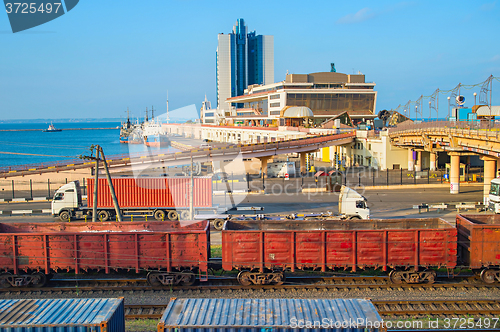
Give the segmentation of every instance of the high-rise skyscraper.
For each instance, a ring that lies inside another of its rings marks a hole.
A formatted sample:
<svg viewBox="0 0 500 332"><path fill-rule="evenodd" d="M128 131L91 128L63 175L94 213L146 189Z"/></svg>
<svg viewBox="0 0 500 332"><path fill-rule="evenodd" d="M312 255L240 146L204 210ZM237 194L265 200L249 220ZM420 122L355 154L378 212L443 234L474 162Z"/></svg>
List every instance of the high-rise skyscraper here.
<svg viewBox="0 0 500 332"><path fill-rule="evenodd" d="M218 109L228 111L231 105L226 103L226 99L243 94L248 85L257 84L267 84L274 83L274 47L273 36L256 35L255 31L249 33L243 19L238 19L230 34L218 34L218 45L216 54L217 62L216 76L217 92L217 105Z"/></svg>

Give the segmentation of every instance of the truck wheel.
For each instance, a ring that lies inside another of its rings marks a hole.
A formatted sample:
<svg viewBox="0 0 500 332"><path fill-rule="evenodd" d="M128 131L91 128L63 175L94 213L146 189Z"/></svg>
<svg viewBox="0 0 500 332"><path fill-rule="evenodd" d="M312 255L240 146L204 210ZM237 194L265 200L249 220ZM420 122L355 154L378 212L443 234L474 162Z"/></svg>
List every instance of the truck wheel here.
<svg viewBox="0 0 500 332"><path fill-rule="evenodd" d="M173 210L170 210L167 215L168 219L171 220L178 220L178 215L177 211Z"/></svg>
<svg viewBox="0 0 500 332"><path fill-rule="evenodd" d="M59 213L59 218L61 221L66 222L70 220L70 215L68 211L63 211Z"/></svg>
<svg viewBox="0 0 500 332"><path fill-rule="evenodd" d="M104 210L98 212L98 221L107 221L109 219L110 215L108 211Z"/></svg>
<svg viewBox="0 0 500 332"><path fill-rule="evenodd" d="M213 222L214 228L219 231L222 230L224 224L224 220L222 219L215 219Z"/></svg>
<svg viewBox="0 0 500 332"><path fill-rule="evenodd" d="M352 216L348 219L353 220L359 220L362 218L360 217L356 215L357 216Z"/></svg>
<svg viewBox="0 0 500 332"><path fill-rule="evenodd" d="M165 212L162 210L156 210L154 214L154 218L159 221L164 221L165 219Z"/></svg>
<svg viewBox="0 0 500 332"><path fill-rule="evenodd" d="M182 220L186 220L189 219L189 211L185 211L187 210L183 211L182 211L180 215L180 219Z"/></svg>

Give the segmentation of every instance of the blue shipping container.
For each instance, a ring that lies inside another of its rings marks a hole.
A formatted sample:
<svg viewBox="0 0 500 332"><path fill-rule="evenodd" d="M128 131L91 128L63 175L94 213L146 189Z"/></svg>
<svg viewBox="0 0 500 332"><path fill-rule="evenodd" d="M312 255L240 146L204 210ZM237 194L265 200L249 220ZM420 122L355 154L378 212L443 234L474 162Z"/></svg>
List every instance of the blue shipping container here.
<svg viewBox="0 0 500 332"><path fill-rule="evenodd" d="M330 331L341 330L346 332L361 331L377 331L382 328L381 324L382 320L372 303L368 300L362 299L182 299L172 298L158 325L158 332L207 331L243 331L270 332L299 330L304 331Z"/></svg>
<svg viewBox="0 0 500 332"><path fill-rule="evenodd" d="M62 331L67 332L121 332L125 331L124 301L122 297L111 299L24 299L0 300L0 332L16 331L17 332L35 332L39 331L50 332Z"/></svg>

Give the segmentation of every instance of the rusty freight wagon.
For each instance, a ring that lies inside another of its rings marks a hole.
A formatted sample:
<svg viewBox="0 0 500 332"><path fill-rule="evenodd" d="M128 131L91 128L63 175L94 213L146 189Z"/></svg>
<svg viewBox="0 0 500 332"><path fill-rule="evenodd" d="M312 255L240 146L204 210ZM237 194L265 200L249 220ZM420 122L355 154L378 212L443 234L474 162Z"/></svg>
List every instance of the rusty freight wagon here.
<svg viewBox="0 0 500 332"><path fill-rule="evenodd" d="M496 281L500 281L500 215L462 215L458 214L456 219L458 238L459 262L465 266L479 273L482 280L486 283L492 283Z"/></svg>
<svg viewBox="0 0 500 332"><path fill-rule="evenodd" d="M407 283L433 282L437 273L430 268L441 267L451 269L456 266L457 248L457 232L455 227L440 218L423 219L362 220L282 221L268 221L261 223L254 221L226 221L222 234L222 266L224 270L241 270L237 278L242 285L259 284L280 284L284 282L284 271L310 270L325 271L340 269L355 271L366 268L380 268L384 271L390 271L391 280L395 283L409 282Z"/></svg>
<svg viewBox="0 0 500 332"><path fill-rule="evenodd" d="M114 271L133 271L138 272L149 271L148 281L152 286L183 284L188 285L194 283L197 273L204 278L207 274L210 245L209 223L205 221L193 222L139 222L71 223L0 223L0 266L2 270L0 281L1 287L43 286L51 273L71 271L78 274L90 271L101 271L107 273Z"/></svg>

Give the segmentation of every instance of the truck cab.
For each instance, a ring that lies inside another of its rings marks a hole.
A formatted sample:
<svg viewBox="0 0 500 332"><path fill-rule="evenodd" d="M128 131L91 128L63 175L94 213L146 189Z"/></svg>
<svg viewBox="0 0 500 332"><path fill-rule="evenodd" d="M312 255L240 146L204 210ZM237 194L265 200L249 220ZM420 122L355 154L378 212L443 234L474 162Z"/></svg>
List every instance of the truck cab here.
<svg viewBox="0 0 500 332"><path fill-rule="evenodd" d="M496 178L491 181L490 191L488 197L488 210L497 214L499 214L500 212L500 178Z"/></svg>
<svg viewBox="0 0 500 332"><path fill-rule="evenodd" d="M73 215L73 211L81 207L82 203L82 199L80 186L79 181L74 181L60 187L55 193L54 197L51 203L51 212L53 216L59 216L61 220L66 221Z"/></svg>
<svg viewBox="0 0 500 332"><path fill-rule="evenodd" d="M286 174L288 174L288 177L294 177L295 175L295 162L286 161L284 162L275 162L268 164L267 172L267 176L271 178L277 177L279 178L283 178L287 177Z"/></svg>
<svg viewBox="0 0 500 332"><path fill-rule="evenodd" d="M358 219L370 219L370 210L367 205L367 201L365 197L353 190L345 186L342 186L339 197L339 214L347 218Z"/></svg>

